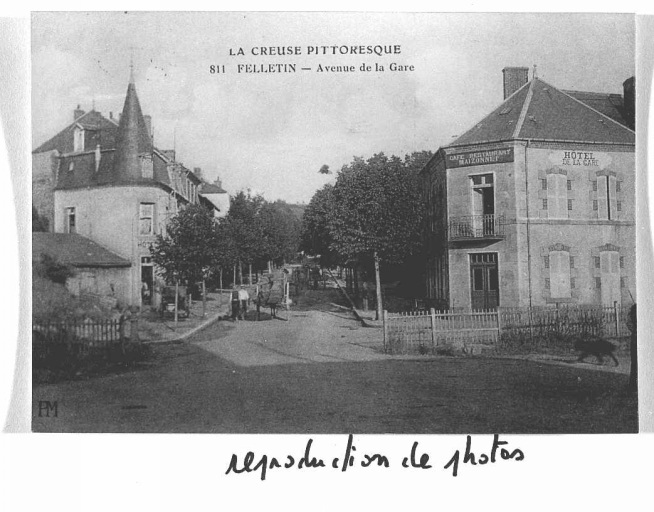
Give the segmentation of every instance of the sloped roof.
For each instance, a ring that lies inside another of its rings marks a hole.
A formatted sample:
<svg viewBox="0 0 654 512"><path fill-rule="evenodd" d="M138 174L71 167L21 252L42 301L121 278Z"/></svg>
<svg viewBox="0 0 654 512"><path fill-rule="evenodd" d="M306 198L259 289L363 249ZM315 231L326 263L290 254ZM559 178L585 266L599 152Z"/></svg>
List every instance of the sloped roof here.
<svg viewBox="0 0 654 512"><path fill-rule="evenodd" d="M625 126L600 111L577 99L536 78L526 84L467 132L446 147L457 146L515 139L533 139L559 141L570 141L602 143L635 144L635 133Z"/></svg>
<svg viewBox="0 0 654 512"><path fill-rule="evenodd" d="M217 185L209 183L203 182L201 186L200 193L204 195L209 194L226 194L227 192L223 189Z"/></svg>
<svg viewBox="0 0 654 512"><path fill-rule="evenodd" d="M36 148L32 153L36 153L57 150L61 153L66 153L73 152L74 148L73 131L78 124L85 129L96 131L95 140L91 142L93 149L97 143L103 148L111 148L115 147L115 141L118 128L118 124L111 120L106 118L99 112L91 110L76 119L69 125L53 137Z"/></svg>
<svg viewBox="0 0 654 512"><path fill-rule="evenodd" d="M77 267L130 267L131 263L87 238L78 234L58 233L49 233L33 232L32 237L32 261L39 261L42 254L47 254L55 258L60 262Z"/></svg>
<svg viewBox="0 0 654 512"><path fill-rule="evenodd" d="M98 172L98 182L110 184L128 183L142 180L140 155L151 154L153 150L151 138L144 119L136 91L134 82L130 80L128 87L123 109L117 134L113 169L107 169L108 172Z"/></svg>
<svg viewBox="0 0 654 512"><path fill-rule="evenodd" d="M625 116L624 101L622 95L610 93L600 93L580 91L563 90L563 92L584 103L594 109L622 124L628 127L629 126Z"/></svg>
<svg viewBox="0 0 654 512"><path fill-rule="evenodd" d="M519 121L523 106L527 98L530 84L526 84L505 100L505 101L477 124L454 141L451 145L459 145L501 140L507 140L512 138Z"/></svg>
<svg viewBox="0 0 654 512"><path fill-rule="evenodd" d="M97 174L95 168L95 152L91 152L63 155L59 160L60 164L56 188L57 190L74 189L107 185L118 185L124 183L146 185L155 185L162 184L168 187L172 187L166 167L167 162L162 159L157 151L153 151L153 178L146 178L140 177L123 182L119 179L112 179L114 170L115 150L101 151L100 165ZM73 168L69 169L72 162Z"/></svg>

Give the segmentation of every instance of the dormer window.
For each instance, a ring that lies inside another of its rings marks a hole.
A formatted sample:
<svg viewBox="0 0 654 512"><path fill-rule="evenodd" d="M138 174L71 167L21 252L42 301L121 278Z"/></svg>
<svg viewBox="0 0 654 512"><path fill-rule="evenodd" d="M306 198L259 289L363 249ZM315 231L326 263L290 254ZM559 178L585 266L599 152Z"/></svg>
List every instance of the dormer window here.
<svg viewBox="0 0 654 512"><path fill-rule="evenodd" d="M151 155L145 154L140 156L141 170L141 174L142 178L151 179L153 178L153 160Z"/></svg>
<svg viewBox="0 0 654 512"><path fill-rule="evenodd" d="M79 126L74 129L74 151L79 152L84 151L84 129Z"/></svg>

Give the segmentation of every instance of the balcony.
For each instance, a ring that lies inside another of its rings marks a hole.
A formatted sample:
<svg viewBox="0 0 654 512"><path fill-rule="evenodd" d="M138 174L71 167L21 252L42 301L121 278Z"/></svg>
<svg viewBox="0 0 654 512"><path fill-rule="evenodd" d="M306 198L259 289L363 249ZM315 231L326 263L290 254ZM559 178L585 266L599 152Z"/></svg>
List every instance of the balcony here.
<svg viewBox="0 0 654 512"><path fill-rule="evenodd" d="M448 240L460 242L471 241L484 241L500 240L505 238L505 220L503 215L486 214L488 215L477 215L457 217L451 218L448 225Z"/></svg>

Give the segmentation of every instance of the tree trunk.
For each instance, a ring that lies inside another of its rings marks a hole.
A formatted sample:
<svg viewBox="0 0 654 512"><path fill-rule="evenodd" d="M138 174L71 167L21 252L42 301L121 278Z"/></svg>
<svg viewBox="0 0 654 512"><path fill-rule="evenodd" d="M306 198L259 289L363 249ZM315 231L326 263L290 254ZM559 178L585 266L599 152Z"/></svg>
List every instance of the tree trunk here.
<svg viewBox="0 0 654 512"><path fill-rule="evenodd" d="M235 287L237 283L236 278L236 268L237 268L236 264L234 264L233 271L233 287Z"/></svg>
<svg viewBox="0 0 654 512"><path fill-rule="evenodd" d="M238 264L238 275L239 285L241 285L243 284L242 279L242 263L239 259Z"/></svg>
<svg viewBox="0 0 654 512"><path fill-rule="evenodd" d="M377 252L375 250L374 255L375 272L376 284L376 294L377 298L376 319L377 320L381 319L383 314L382 297L381 283L380 276L380 262L379 257Z"/></svg>
<svg viewBox="0 0 654 512"><path fill-rule="evenodd" d="M179 280L176 279L175 284L175 304L174 321L174 325L175 329L176 329L178 322L178 308L179 304L178 302L179 284Z"/></svg>
<svg viewBox="0 0 654 512"><path fill-rule="evenodd" d="M220 300L219 305L222 306L222 302L223 286L223 269L221 266L219 270L220 280L220 296L219 294Z"/></svg>
<svg viewBox="0 0 654 512"><path fill-rule="evenodd" d="M203 318L206 317L206 281L203 277L202 283L202 287L203 307L203 315L202 313Z"/></svg>
<svg viewBox="0 0 654 512"><path fill-rule="evenodd" d="M249 263L249 285L252 285L252 265L253 264Z"/></svg>

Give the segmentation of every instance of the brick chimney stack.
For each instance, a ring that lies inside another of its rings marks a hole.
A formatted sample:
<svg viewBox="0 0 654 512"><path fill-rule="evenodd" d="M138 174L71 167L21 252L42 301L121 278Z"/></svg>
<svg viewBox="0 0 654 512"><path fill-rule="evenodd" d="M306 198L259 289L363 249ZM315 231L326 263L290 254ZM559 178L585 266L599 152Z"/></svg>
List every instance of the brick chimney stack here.
<svg viewBox="0 0 654 512"><path fill-rule="evenodd" d="M80 117L85 114L85 110L81 110L79 103L74 111L74 120L78 119Z"/></svg>
<svg viewBox="0 0 654 512"><path fill-rule="evenodd" d="M623 94L624 116L628 126L633 130L635 130L635 77L631 77L623 82Z"/></svg>
<svg viewBox="0 0 654 512"><path fill-rule="evenodd" d="M527 83L529 79L528 77L529 67L505 67L502 71L503 75L504 95L504 99L506 99Z"/></svg>

